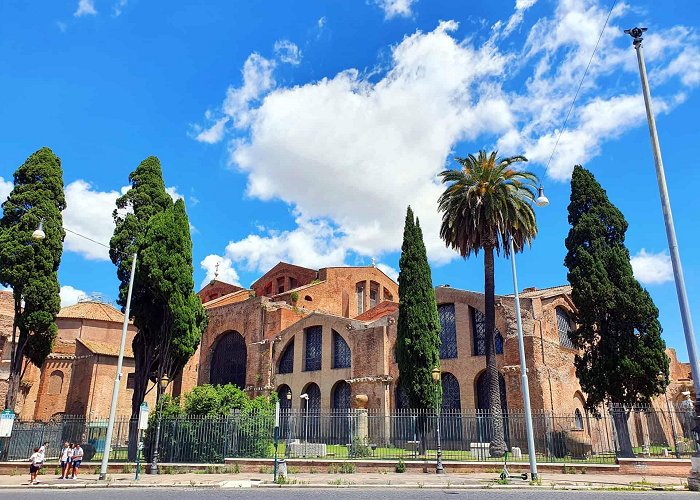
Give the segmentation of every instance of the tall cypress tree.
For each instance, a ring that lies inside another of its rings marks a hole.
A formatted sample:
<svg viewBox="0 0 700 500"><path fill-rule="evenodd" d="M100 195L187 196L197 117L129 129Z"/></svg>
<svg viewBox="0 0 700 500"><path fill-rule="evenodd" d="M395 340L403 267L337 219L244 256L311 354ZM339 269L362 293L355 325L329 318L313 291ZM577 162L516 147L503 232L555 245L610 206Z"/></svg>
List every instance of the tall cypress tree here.
<svg viewBox="0 0 700 500"><path fill-rule="evenodd" d="M49 148L44 147L32 154L14 174L14 187L8 198L3 204L3 215L0 221L0 283L12 288L14 303L14 316L9 381L5 404L7 408L15 408L20 381L29 362L40 368L52 349L57 333L55 318L60 309L60 289L57 274L62 254L64 233L61 212L66 208L60 159ZM38 241L32 239L32 234L37 228L42 220L46 239Z"/></svg>
<svg viewBox="0 0 700 500"><path fill-rule="evenodd" d="M135 361L134 388L132 399L132 416L138 415L139 407L144 398L156 358L154 345L162 319L163 310L149 289L148 277L141 269L141 254L144 249L146 235L150 218L165 211L173 206L173 202L165 189L160 162L156 157L152 156L145 159L130 175L131 189L118 199L114 213L115 230L110 242L110 258L117 267L117 275L120 282L119 297L118 303L125 308L132 263L131 257L134 253L138 254L130 314L138 331L132 343Z"/></svg>
<svg viewBox="0 0 700 500"><path fill-rule="evenodd" d="M577 310L576 317L577 328L570 334L571 339L581 351L575 358L576 374L587 397L586 406L596 414L602 404L608 404L612 411L623 456L633 456L627 424L630 406L650 403L651 398L662 393L668 383L669 361L665 353L665 344L661 336L662 329L658 319L658 311L649 294L634 277L629 254L624 241L628 225L623 215L609 200L604 190L589 171L577 165L572 175L570 204L568 209L571 228L566 240L567 254L564 262L568 269L568 279L572 287L572 298Z"/></svg>
<svg viewBox="0 0 700 500"><path fill-rule="evenodd" d="M397 328L396 356L400 374L401 387L406 393L411 408L428 409L436 408L436 393L431 371L439 366L440 326L430 268L428 264L426 251L419 223L414 217L413 211L408 206L405 224L401 256L399 263L399 314Z"/></svg>

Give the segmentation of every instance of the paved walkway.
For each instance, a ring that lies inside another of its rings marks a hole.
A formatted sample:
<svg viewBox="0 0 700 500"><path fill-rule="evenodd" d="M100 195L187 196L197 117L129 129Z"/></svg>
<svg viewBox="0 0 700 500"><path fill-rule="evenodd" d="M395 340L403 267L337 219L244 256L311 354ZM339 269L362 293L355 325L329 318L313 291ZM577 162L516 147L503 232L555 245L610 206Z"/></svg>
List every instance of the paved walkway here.
<svg viewBox="0 0 700 500"><path fill-rule="evenodd" d="M448 474L440 475L421 473L357 473L343 474L315 473L289 474L286 487L328 487L417 488L437 488L441 489L456 488L535 488L540 487L570 489L622 488L635 487L646 489L684 489L685 480L671 477L646 477L638 475L587 474L569 474L549 473L541 475L541 485L532 485L520 479L511 479L507 486L496 483L497 473ZM62 480L53 475L45 474L38 477L39 485L28 485L28 474L0 476L0 489L11 488L56 488L60 489L114 487L184 487L217 488L278 487L272 480L272 475L259 473L219 474L207 474L188 473L168 475L143 475L135 482L133 474L111 474L106 481L99 481L95 474L86 474L75 480Z"/></svg>

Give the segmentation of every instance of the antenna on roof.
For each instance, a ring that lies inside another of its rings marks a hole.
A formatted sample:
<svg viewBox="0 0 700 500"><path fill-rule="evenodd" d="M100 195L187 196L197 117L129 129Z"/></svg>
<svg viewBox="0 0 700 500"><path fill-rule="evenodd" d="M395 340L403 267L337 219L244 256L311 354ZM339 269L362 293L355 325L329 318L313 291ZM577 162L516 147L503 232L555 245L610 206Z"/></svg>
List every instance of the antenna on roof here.
<svg viewBox="0 0 700 500"><path fill-rule="evenodd" d="M373 256L371 260L372 266L373 267L377 268L376 267L376 261L374 257Z"/></svg>
<svg viewBox="0 0 700 500"><path fill-rule="evenodd" d="M220 262L217 262L215 266L215 270L214 277L215 281L218 277L219 273L219 266Z"/></svg>

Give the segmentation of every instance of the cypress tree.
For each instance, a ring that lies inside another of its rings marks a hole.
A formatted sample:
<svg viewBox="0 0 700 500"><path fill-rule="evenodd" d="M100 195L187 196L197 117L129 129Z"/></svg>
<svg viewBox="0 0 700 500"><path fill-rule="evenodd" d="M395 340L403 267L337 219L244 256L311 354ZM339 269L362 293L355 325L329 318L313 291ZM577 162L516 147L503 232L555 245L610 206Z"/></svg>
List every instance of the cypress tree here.
<svg viewBox="0 0 700 500"><path fill-rule="evenodd" d="M668 383L669 361L665 353L665 344L661 336L662 329L658 319L658 311L649 294L634 277L628 250L625 245L625 235L628 225L623 215L609 200L606 193L590 172L580 166L576 166L572 175L570 204L568 210L571 228L566 239L567 254L565 260L569 281L572 286L572 298L577 310L576 317L577 328L571 332L570 337L575 346L581 350L575 359L576 374L587 397L586 407L597 415L601 405L608 404L612 412L623 456L633 456L627 421L630 409L634 405L649 404L653 397L662 393Z"/></svg>
<svg viewBox="0 0 700 500"><path fill-rule="evenodd" d="M400 383L407 396L411 408L432 409L436 407L436 396L435 385L432 379L432 370L439 366L440 326L430 268L428 264L426 251L419 223L414 217L413 211L408 206L405 224L401 256L399 263L399 314L397 328L396 356L400 374Z"/></svg>
<svg viewBox="0 0 700 500"><path fill-rule="evenodd" d="M61 212L66 208L60 159L49 148L44 147L32 154L14 174L14 188L2 206L4 214L0 220L0 283L12 288L14 303L14 314L9 381L5 404L7 408L15 408L20 382L29 362L40 368L52 349L57 333L55 318L60 309L60 289L57 273L62 254L64 233ZM32 235L39 225L42 220L45 240L33 240Z"/></svg>

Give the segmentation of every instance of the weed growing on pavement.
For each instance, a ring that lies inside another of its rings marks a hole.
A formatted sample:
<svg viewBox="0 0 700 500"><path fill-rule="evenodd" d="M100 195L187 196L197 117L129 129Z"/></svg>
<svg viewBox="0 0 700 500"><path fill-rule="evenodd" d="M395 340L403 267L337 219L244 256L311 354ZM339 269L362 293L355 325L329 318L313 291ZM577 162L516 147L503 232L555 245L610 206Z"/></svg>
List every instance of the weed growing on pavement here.
<svg viewBox="0 0 700 500"><path fill-rule="evenodd" d="M500 477L496 480L496 484L503 485L508 485L509 483L508 478L500 478Z"/></svg>
<svg viewBox="0 0 700 500"><path fill-rule="evenodd" d="M422 482L418 482L417 484L419 489L422 489L424 487L424 483Z"/></svg>
<svg viewBox="0 0 700 500"><path fill-rule="evenodd" d="M574 467L570 467L566 465L564 465L563 472L565 474L576 474L576 468Z"/></svg>
<svg viewBox="0 0 700 500"><path fill-rule="evenodd" d="M121 472L124 474L130 474L135 472L135 467L131 464L123 464L122 467Z"/></svg>
<svg viewBox="0 0 700 500"><path fill-rule="evenodd" d="M259 473L264 474L272 474L273 472L273 467L266 465L262 465L259 469Z"/></svg>
<svg viewBox="0 0 700 500"><path fill-rule="evenodd" d="M196 481L192 480L190 480L189 483L191 487L195 487L196 483L197 485Z"/></svg>
<svg viewBox="0 0 700 500"><path fill-rule="evenodd" d="M587 467L581 467L580 469L580 473L583 474L587 474Z"/></svg>
<svg viewBox="0 0 700 500"><path fill-rule="evenodd" d="M288 466L288 472L291 474L296 474L300 473L300 471L299 467L290 466L289 468Z"/></svg>
<svg viewBox="0 0 700 500"><path fill-rule="evenodd" d="M406 469L406 467L405 463L402 458L400 458L397 464L395 469L396 473L405 473Z"/></svg>

